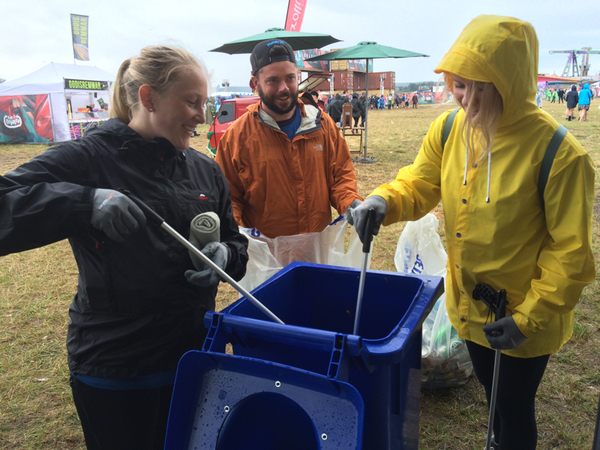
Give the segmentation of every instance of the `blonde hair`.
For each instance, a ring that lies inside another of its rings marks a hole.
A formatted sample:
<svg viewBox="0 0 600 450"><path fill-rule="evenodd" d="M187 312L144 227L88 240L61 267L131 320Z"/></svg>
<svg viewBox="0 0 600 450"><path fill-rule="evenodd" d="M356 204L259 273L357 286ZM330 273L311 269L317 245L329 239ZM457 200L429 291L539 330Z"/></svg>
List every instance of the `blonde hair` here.
<svg viewBox="0 0 600 450"><path fill-rule="evenodd" d="M168 86L177 81L182 74L191 67L201 69L206 75L206 70L200 62L187 51L175 47L161 46L150 46L142 49L140 55L126 60L120 66L116 79L113 84L112 107L110 113L110 118L118 118L125 123L129 123L140 103L139 90L142 85L148 85L154 91L160 94L167 90Z"/></svg>
<svg viewBox="0 0 600 450"><path fill-rule="evenodd" d="M467 100L467 107L465 111L465 120L462 127L462 133L463 141L467 147L469 152L469 159L476 162L480 162L484 160L490 152L493 146L495 136L503 111L503 102L500 94L492 82L481 82L473 81L473 85L469 91L469 96ZM452 74L444 72L445 87L453 93L453 85ZM481 90L482 94L477 113L474 117L473 115L475 111L476 94Z"/></svg>

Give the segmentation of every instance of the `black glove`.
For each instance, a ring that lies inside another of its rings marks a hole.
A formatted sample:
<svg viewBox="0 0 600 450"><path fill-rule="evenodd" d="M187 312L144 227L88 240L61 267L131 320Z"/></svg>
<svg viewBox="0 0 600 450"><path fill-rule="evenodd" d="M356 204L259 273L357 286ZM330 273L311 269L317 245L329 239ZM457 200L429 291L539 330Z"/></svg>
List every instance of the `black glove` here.
<svg viewBox="0 0 600 450"><path fill-rule="evenodd" d="M350 224L354 226L361 241L364 243L364 237L366 233L367 211L370 209L374 210L372 221L372 227L371 234L374 236L378 234L381 225L387 213L387 204L383 197L377 196L373 196L367 198L364 202L354 201L347 211L347 219Z"/></svg>
<svg viewBox="0 0 600 450"><path fill-rule="evenodd" d="M517 348L524 343L527 338L522 334L512 317L505 317L483 327L487 339L492 349L508 350Z"/></svg>
<svg viewBox="0 0 600 450"><path fill-rule="evenodd" d="M210 266L201 271L189 270L184 273L189 282L201 287L211 287L217 285L221 280L221 276L215 271ZM230 258L230 251L227 246L219 242L210 242L200 251L218 266L222 269L225 270Z"/></svg>
<svg viewBox="0 0 600 450"><path fill-rule="evenodd" d="M128 237L145 225L146 217L142 211L131 199L117 191L109 189L96 189L93 197L91 222L92 226L104 232L109 238L118 242L123 242Z"/></svg>

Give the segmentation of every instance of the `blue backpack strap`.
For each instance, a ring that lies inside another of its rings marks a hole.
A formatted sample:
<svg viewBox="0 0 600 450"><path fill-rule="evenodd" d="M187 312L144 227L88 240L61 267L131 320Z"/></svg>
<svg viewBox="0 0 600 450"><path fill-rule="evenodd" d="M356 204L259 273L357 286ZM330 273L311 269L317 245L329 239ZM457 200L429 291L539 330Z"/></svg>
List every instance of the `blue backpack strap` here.
<svg viewBox="0 0 600 450"><path fill-rule="evenodd" d="M547 148L541 164L538 182L538 194L543 212L545 210L544 193L549 176L550 171L557 151L568 131L563 125L559 125L558 129L555 132Z"/></svg>
<svg viewBox="0 0 600 450"><path fill-rule="evenodd" d="M452 128L455 117L457 113L460 108L457 108L451 112L447 118L445 123L444 126L442 136L442 152L443 150L446 142L448 138Z"/></svg>

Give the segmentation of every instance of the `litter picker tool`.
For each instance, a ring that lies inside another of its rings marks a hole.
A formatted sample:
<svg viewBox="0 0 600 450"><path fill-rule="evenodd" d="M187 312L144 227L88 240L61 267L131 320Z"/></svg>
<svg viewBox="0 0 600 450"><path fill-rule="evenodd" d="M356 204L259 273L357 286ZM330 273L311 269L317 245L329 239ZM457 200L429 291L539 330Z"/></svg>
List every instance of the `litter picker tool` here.
<svg viewBox="0 0 600 450"><path fill-rule="evenodd" d="M128 191L120 189L119 191L126 195L140 207L148 220L162 228L208 266L210 267L239 292L249 300L272 320L281 324L285 323L266 307L249 292L238 283L228 274L197 248L170 226L166 223L164 219L142 201L132 195Z"/></svg>
<svg viewBox="0 0 600 450"><path fill-rule="evenodd" d="M365 231L365 235L363 239L363 258L359 283L359 287L356 308L354 327L353 334L358 335L361 311L364 292L364 287L369 256L371 248L371 242L373 238L372 228L374 209L368 208Z"/></svg>
<svg viewBox="0 0 600 450"><path fill-rule="evenodd" d="M476 300L482 300L495 315L495 321L504 318L506 313L506 290L495 291L490 285L481 283L477 284L473 292L473 298ZM492 387L490 397L488 427L486 443L486 450L492 450L491 441L492 440L498 384L498 380L500 367L501 350L497 349L495 353L494 370L492 382Z"/></svg>
<svg viewBox="0 0 600 450"><path fill-rule="evenodd" d="M592 450L600 450L600 396L599 398L598 407L596 419L596 423L594 437Z"/></svg>

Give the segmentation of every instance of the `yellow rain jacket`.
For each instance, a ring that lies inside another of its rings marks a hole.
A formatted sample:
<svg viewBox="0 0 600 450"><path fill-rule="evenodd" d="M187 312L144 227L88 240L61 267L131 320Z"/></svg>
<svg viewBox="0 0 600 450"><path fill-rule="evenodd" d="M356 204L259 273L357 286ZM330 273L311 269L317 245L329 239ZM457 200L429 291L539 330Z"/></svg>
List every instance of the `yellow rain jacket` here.
<svg viewBox="0 0 600 450"><path fill-rule="evenodd" d="M449 72L470 80L494 83L502 97L504 109L491 153L482 163L476 164L467 158L461 130L465 116L463 109L456 114L452 130L443 150L441 143L443 127L449 112L444 113L432 124L413 165L400 169L395 181L377 188L371 195L380 195L387 201L388 213L383 224L419 219L443 200L448 254L447 279L447 309L451 322L462 338L490 347L481 328L488 322L488 309L482 302L471 299L476 283L487 283L497 290L506 288L508 301L507 315L512 315L520 330L528 339L519 348L503 352L518 357L534 357L558 351L572 336L575 306L585 285L594 280L595 271L591 246L592 214L594 195L594 170L590 157L569 132L556 153L544 193L545 213L540 203L537 185L541 161L558 124L551 116L536 106L534 99L537 79L538 44L534 29L529 23L508 17L478 16L462 33L436 69L436 73Z"/></svg>

